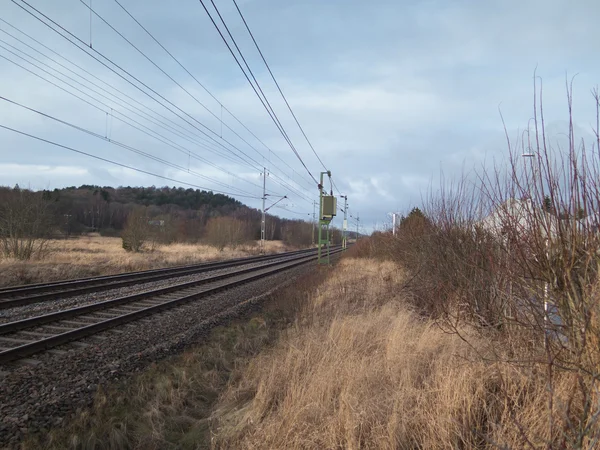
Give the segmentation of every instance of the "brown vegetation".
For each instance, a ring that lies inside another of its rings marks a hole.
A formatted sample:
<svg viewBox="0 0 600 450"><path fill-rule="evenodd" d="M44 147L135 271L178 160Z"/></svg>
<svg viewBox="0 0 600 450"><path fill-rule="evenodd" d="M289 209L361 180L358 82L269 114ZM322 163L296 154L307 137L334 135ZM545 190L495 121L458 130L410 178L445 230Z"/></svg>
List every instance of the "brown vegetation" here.
<svg viewBox="0 0 600 450"><path fill-rule="evenodd" d="M300 277L287 287L281 288L266 299L259 312L249 319L242 319L214 329L204 345L154 365L143 373L115 385L101 387L96 395L93 408L80 412L61 428L30 437L22 445L22 449L128 449L159 450L172 448L183 449L210 448L212 439L210 417L221 392L225 389L232 376L239 376L239 367L245 367L247 361L277 340L280 331L290 326L294 313L302 304L307 292L313 291L327 276L328 269Z"/></svg>
<svg viewBox="0 0 600 450"><path fill-rule="evenodd" d="M402 288L407 280L407 273L394 263L370 259L364 260L346 259L309 301L294 327L286 332L274 348L261 354L230 385L213 414L213 443L215 448L299 448L370 448L374 449L417 448L437 449L464 448L523 448L530 442L539 447L549 438L547 424L540 412L545 406L545 379L543 371L508 363L486 362L487 343L471 326L460 329L469 342L454 334L447 334L433 322L411 311ZM559 379L555 387L559 397L566 400L572 391L572 377L564 376ZM505 342L507 355L519 345ZM563 419L557 425L568 425Z"/></svg>
<svg viewBox="0 0 600 450"><path fill-rule="evenodd" d="M127 251L139 252L150 236L150 228L149 221L144 207L138 207L129 213L125 226L121 235L122 239L122 247Z"/></svg>
<svg viewBox="0 0 600 450"><path fill-rule="evenodd" d="M205 233L205 241L219 250L222 251L228 246L234 249L241 245L250 241L252 237L252 224L243 221L232 217L216 217L208 220Z"/></svg>
<svg viewBox="0 0 600 450"><path fill-rule="evenodd" d="M42 192L34 192L23 190L17 187L10 191L0 191L0 254L6 258L12 258L20 260L28 260L34 257L43 257L47 249L47 240L49 236L51 220L49 209L49 201Z"/></svg>
<svg viewBox="0 0 600 450"><path fill-rule="evenodd" d="M196 263L213 260L234 258L257 255L259 250L255 242L234 249L228 248L221 252L214 247L206 244L176 243L168 245L156 244L142 252L128 252L123 249L121 239L90 234L79 238L54 240L47 240L47 254L46 258L22 261L11 258L0 259L0 286L7 286L32 283L56 281L66 279L109 274ZM267 241L265 252L274 253L291 250L280 241Z"/></svg>
<svg viewBox="0 0 600 450"><path fill-rule="evenodd" d="M289 333L275 349L259 357L223 397L216 416L216 442L219 447L254 448L258 445L276 448L597 448L600 444L600 279L600 241L598 233L600 200L600 132L592 151L576 143L571 119L566 151L552 148L545 133L543 112L536 106L532 125L514 146L509 139L509 162L507 168L495 167L450 183L443 180L441 190L430 194L421 210L413 210L401 223L395 235L380 232L355 247L355 254L401 264L407 271L406 279L392 290L368 294L369 277L362 278L361 270L372 263L363 262L353 273L353 281L338 279L339 295L330 297L331 306L323 311L314 300L303 325ZM599 95L593 96L600 111ZM360 306L348 311L348 303ZM364 300L354 301L360 291ZM382 267L372 272L386 273ZM396 297L396 302L381 302Z"/></svg>

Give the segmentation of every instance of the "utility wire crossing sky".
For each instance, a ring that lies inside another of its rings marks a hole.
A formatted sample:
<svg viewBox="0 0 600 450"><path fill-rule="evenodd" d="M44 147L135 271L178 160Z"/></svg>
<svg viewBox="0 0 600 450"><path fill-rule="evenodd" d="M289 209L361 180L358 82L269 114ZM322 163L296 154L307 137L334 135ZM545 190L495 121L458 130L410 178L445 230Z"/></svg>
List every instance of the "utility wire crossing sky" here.
<svg viewBox="0 0 600 450"><path fill-rule="evenodd" d="M600 33L596 27L600 6L593 0L571 3L556 0L519 2L361 1L186 0L172 4L151 0L54 0L5 0L0 7L0 175L5 185L30 186L37 189L86 184L111 185L172 185L205 189L230 194L251 207L261 207L263 166L268 170L267 192L274 196L288 195L288 202L273 209L291 219L311 216L320 172L331 170L333 178L324 188L348 196L349 212L368 231L387 220L390 211L405 211L421 202L422 195L437 185L441 170L447 179L471 168L508 157L499 105L511 136L526 127L533 108L533 71L543 79L545 112L549 134L559 139L567 117L565 81L575 74L575 119L578 136L590 139L595 110L589 90L598 84L600 63L593 57Z"/></svg>

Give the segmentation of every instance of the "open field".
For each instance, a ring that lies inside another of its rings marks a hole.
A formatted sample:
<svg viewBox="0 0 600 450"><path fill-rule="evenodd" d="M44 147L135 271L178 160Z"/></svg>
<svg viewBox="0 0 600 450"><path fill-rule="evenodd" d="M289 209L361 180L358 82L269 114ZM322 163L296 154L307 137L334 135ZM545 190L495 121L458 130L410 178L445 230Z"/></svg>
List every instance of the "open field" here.
<svg viewBox="0 0 600 450"><path fill-rule="evenodd" d="M42 259L23 261L8 259L0 259L0 286L7 286L100 275L105 275L123 272L189 264L201 262L250 256L259 254L259 245L255 243L239 246L234 249L226 248L221 252L213 247L201 244L187 244L177 243L169 245L158 245L151 249L137 253L124 251L121 238L103 237L94 234L65 240L49 240L47 256ZM290 250L280 241L266 241L266 253L275 253Z"/></svg>

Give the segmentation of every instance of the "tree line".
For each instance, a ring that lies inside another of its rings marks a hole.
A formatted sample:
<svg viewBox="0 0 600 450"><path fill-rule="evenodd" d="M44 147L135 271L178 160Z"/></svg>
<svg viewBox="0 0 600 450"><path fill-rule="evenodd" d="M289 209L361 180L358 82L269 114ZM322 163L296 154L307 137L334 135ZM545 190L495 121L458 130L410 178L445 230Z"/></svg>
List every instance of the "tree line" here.
<svg viewBox="0 0 600 450"><path fill-rule="evenodd" d="M16 187L0 187L0 236L1 252L3 256L27 259L43 252L47 238L67 238L91 232L97 232L104 236L123 237L123 246L127 251L140 251L145 245L166 244L177 242L205 242L221 249L260 239L261 211L247 206L229 196L201 190L172 187L114 187L87 185L60 189L37 191ZM314 224L301 220L290 220L267 215L265 235L266 240L281 240L285 243L297 247L310 246L313 242ZM341 240L338 232L334 230L331 237L336 244Z"/></svg>

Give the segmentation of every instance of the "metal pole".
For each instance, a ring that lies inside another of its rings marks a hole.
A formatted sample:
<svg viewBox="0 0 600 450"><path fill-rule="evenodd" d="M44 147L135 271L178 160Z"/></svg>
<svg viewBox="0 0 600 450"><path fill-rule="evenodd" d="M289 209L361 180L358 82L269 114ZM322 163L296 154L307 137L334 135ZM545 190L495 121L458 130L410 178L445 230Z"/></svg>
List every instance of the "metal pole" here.
<svg viewBox="0 0 600 450"><path fill-rule="evenodd" d="M356 237L356 241L358 241L359 233L359 215L357 212L357 218L356 216L357 222L357 228Z"/></svg>
<svg viewBox="0 0 600 450"><path fill-rule="evenodd" d="M320 172L320 181L319 188L320 196L319 219L318 242L318 264L329 264L330 260L329 243L329 226L330 220L323 220L323 183L324 175L326 174L330 177L332 173L328 171L326 172ZM326 257L323 256L323 244L327 245L327 253ZM325 231L325 236L323 236L323 231Z"/></svg>
<svg viewBox="0 0 600 450"><path fill-rule="evenodd" d="M393 234L395 237L396 231L396 213L394 213L392 214L393 220Z"/></svg>
<svg viewBox="0 0 600 450"><path fill-rule="evenodd" d="M545 280L544 285L543 309L544 307L544 344L547 348L548 340L547 332L548 328L549 285ZM539 157L539 155L535 153L523 153L521 157L527 158L531 158L532 164L532 182L535 190L533 193L530 186L530 199L532 207L532 214L534 213L533 209L535 206L533 197L537 191L536 176L537 172L534 158ZM549 250L548 250L550 235L550 227L547 221L546 224L545 222L546 228L544 231L546 233L545 240L545 255L547 261L549 257ZM540 188L543 194L543 184L540 173ZM544 219L546 222L546 216L544 212ZM542 198L546 198L543 195Z"/></svg>
<svg viewBox="0 0 600 450"><path fill-rule="evenodd" d="M261 242L260 247L261 253L264 253L265 227L265 216L266 210L265 212L266 192L266 168L263 168L263 186L262 209L261 232Z"/></svg>
<svg viewBox="0 0 600 450"><path fill-rule="evenodd" d="M313 201L313 218L312 237L312 244L314 247L315 243L315 237L316 219L316 201Z"/></svg>
<svg viewBox="0 0 600 450"><path fill-rule="evenodd" d="M345 250L347 247L347 200L347 196L348 195L344 196L344 218L342 230L342 248Z"/></svg>
<svg viewBox="0 0 600 450"><path fill-rule="evenodd" d="M323 178L324 172L320 173L319 196L320 200L319 201L319 219L318 242L318 263L321 264L322 250L322 226L323 208L323 204L322 200L323 196Z"/></svg>

